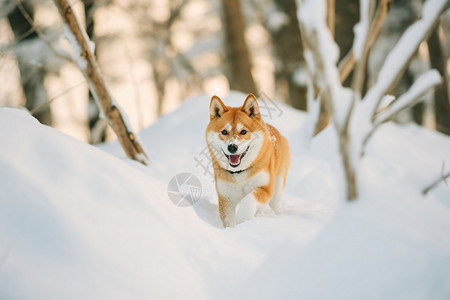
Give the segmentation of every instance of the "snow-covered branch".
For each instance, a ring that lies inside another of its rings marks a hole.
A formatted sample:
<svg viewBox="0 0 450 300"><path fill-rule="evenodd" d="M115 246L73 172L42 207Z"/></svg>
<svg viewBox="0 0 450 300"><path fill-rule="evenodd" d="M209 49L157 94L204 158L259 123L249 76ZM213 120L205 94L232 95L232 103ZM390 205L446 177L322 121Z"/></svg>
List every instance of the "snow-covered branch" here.
<svg viewBox="0 0 450 300"><path fill-rule="evenodd" d="M401 111L416 104L425 94L436 86L442 83L442 79L438 71L433 69L428 71L419 77L410 88L406 93L401 96L391 105L384 111L376 115L373 123L375 127L381 124L394 119Z"/></svg>
<svg viewBox="0 0 450 300"><path fill-rule="evenodd" d="M370 50L370 28L369 24L371 23L372 16L375 4L375 1L371 0L360 1L360 11L361 21L355 25L354 29L355 35L353 46L354 60L357 62L354 76L353 77L352 86L353 94L351 108L347 116L345 123L346 131L348 128L352 112L356 104L361 98L361 92L364 84L365 78L367 58Z"/></svg>
<svg viewBox="0 0 450 300"><path fill-rule="evenodd" d="M448 0L428 0L423 4L422 13L422 18L406 30L391 52L388 55L383 66L378 75L378 79L374 86L371 87L367 93L364 100L364 106L368 106L366 112L371 119L374 120L376 112L384 95L396 85L422 41L427 39L439 20L439 17L446 8L448 4Z"/></svg>
<svg viewBox="0 0 450 300"><path fill-rule="evenodd" d="M389 6L393 0L381 0L378 5L373 22L371 24L370 28L370 32L368 40L368 47L370 48L373 44L377 36L386 17L388 12ZM339 64L339 70L341 82L343 83L353 69L355 64L355 56L353 46Z"/></svg>
<svg viewBox="0 0 450 300"><path fill-rule="evenodd" d="M337 65L338 53L338 48L327 26L327 10L325 1L304 0L298 2L298 16L302 33L304 37L305 59L307 63L313 79L319 89L322 100L333 121L339 135L339 143L343 167L345 173L347 186L346 193L346 198L350 200L356 199L357 195L356 177L355 170L350 154L350 137L346 126L350 111L353 92L341 86Z"/></svg>
<svg viewBox="0 0 450 300"><path fill-rule="evenodd" d="M70 4L67 0L53 0L58 9L64 23L66 37L72 45L74 58L80 70L87 80L90 89L109 124L113 129L127 156L146 165L148 162L148 157L140 143L138 142L136 134L133 133L130 126L125 119L125 115L121 110L111 94L101 73L93 53L94 44L89 39L86 32L81 26Z"/></svg>
<svg viewBox="0 0 450 300"><path fill-rule="evenodd" d="M402 111L412 106L418 102L424 95L436 86L442 83L442 79L438 71L434 70L429 70L418 78L406 93L401 96L384 110L376 115L372 125L371 130L367 134L364 139L362 143L361 151L361 155L364 155L364 149L367 143L377 128L384 123L392 120Z"/></svg>
<svg viewBox="0 0 450 300"><path fill-rule="evenodd" d="M336 66L339 54L338 48L329 30L326 22L327 10L325 1L301 0L299 2L298 17L303 37L303 41L305 49L304 54L307 64L315 85L319 90L323 101L328 104L333 112L329 112L336 117L333 120L337 128L342 128L346 118L351 101L348 89L346 89L341 85L338 71Z"/></svg>
<svg viewBox="0 0 450 300"><path fill-rule="evenodd" d="M355 60L359 62L363 56L364 49L368 47L367 46L369 39L371 12L375 4L374 0L360 1L360 20L354 27L354 33L355 35L352 49L354 54Z"/></svg>

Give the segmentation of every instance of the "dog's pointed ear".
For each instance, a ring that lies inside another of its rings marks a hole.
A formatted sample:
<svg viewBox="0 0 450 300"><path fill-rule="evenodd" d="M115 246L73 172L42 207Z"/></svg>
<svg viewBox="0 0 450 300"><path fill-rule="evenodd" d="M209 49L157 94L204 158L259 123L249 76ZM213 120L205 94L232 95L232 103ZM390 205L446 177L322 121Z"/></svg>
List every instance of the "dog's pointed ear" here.
<svg viewBox="0 0 450 300"><path fill-rule="evenodd" d="M212 95L210 106L210 120L220 118L224 113L228 111L227 107L225 105L221 100L219 97L214 95L213 97Z"/></svg>
<svg viewBox="0 0 450 300"><path fill-rule="evenodd" d="M261 116L259 106L255 97L253 94L249 94L246 99L241 109L241 111L245 112L249 117L253 117L259 119L261 119Z"/></svg>

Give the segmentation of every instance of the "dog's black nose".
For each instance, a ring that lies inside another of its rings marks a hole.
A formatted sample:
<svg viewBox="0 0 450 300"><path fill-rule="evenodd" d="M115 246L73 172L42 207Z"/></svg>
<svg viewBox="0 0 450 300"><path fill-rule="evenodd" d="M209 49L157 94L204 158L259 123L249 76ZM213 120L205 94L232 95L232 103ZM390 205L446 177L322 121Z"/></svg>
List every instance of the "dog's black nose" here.
<svg viewBox="0 0 450 300"><path fill-rule="evenodd" d="M238 148L235 144L231 144L227 146L229 147L227 148L230 153L234 154L238 149Z"/></svg>

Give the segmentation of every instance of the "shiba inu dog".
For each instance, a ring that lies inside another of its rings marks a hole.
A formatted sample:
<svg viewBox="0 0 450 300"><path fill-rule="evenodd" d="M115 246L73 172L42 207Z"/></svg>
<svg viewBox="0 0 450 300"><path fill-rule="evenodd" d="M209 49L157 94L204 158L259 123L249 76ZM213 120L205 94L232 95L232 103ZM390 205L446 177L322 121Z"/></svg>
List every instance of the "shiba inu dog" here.
<svg viewBox="0 0 450 300"><path fill-rule="evenodd" d="M237 223L241 223L254 217L257 210L268 204L272 209L277 210L279 202L283 194L287 174L290 163L290 154L288 142L274 127L262 121L258 103L254 95L249 94L241 107L230 107L225 105L218 96L213 96L210 105L210 122L206 130L206 139L212 160L219 203L219 211L224 227L234 227Z"/></svg>

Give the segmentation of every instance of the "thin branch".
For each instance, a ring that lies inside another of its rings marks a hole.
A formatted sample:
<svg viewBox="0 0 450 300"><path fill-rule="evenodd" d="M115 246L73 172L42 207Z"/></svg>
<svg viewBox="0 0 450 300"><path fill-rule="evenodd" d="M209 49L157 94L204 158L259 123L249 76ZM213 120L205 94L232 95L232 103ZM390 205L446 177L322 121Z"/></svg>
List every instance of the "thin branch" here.
<svg viewBox="0 0 450 300"><path fill-rule="evenodd" d="M131 131L131 127L127 123L123 113L116 103L107 86L93 53L93 45L90 41L85 30L81 26L73 11L72 7L67 0L53 0L57 7L65 25L65 33L72 46L74 52L74 56L80 70L86 78L92 93L108 122L116 134L127 156L132 159L140 162L145 165L148 163L148 157L144 151L135 134Z"/></svg>
<svg viewBox="0 0 450 300"><path fill-rule="evenodd" d="M373 44L375 40L378 35L382 25L387 15L390 5L393 0L382 0L379 4L373 21L371 27L370 33L370 37L368 41L368 47L370 48ZM352 47L339 64L339 70L340 78L341 82L344 82L350 73L353 69L355 64L355 59Z"/></svg>
<svg viewBox="0 0 450 300"><path fill-rule="evenodd" d="M353 50L351 49L344 57L339 64L338 68L339 68L340 79L342 83L345 81L353 69L355 64L355 60Z"/></svg>
<svg viewBox="0 0 450 300"><path fill-rule="evenodd" d="M425 95L425 94L438 85L442 84L442 78L437 70L429 70L418 78L407 92L401 96L388 107L388 109L378 114L375 119L374 125L380 124L394 119L398 114L400 112L408 107L412 106Z"/></svg>
<svg viewBox="0 0 450 300"><path fill-rule="evenodd" d="M428 92L436 86L442 83L442 79L437 70L430 70L418 78L406 93L401 96L391 105L384 111L378 114L375 118L372 129L368 133L364 139L362 145L361 152L361 156L363 156L365 147L367 143L374 133L379 126L387 122L392 120L402 111L412 106L418 102Z"/></svg>
<svg viewBox="0 0 450 300"><path fill-rule="evenodd" d="M346 117L344 124L343 130L347 132L349 125L351 116L354 108L356 104L361 98L361 93L366 76L367 59L371 47L369 34L371 29L367 27L366 32L362 32L359 34L363 34L364 38L362 49L361 57L357 63L355 72L355 76L353 76L352 87L353 93L351 105ZM366 18L368 24L372 18L375 2L374 0L369 0L368 6L364 12L361 9L361 14L367 14L364 16L360 16L362 22L364 22L364 18ZM355 35L355 42L357 37Z"/></svg>
<svg viewBox="0 0 450 300"><path fill-rule="evenodd" d="M33 33L35 30L34 28L30 28L29 30L15 38L14 40L4 47L0 48L0 53L5 53L11 50L14 46L15 45Z"/></svg>
<svg viewBox="0 0 450 300"><path fill-rule="evenodd" d="M327 18L326 20L328 29L329 29L332 36L334 37L335 33L335 0L327 0Z"/></svg>
<svg viewBox="0 0 450 300"><path fill-rule="evenodd" d="M34 115L51 104L54 101L64 95L68 93L74 89L78 87L86 84L86 81L84 80L82 81L77 83L66 90L57 95L54 96L44 103L34 108L30 112L31 115Z"/></svg>
<svg viewBox="0 0 450 300"><path fill-rule="evenodd" d="M449 172L446 174L444 174L445 163L444 161L442 168L442 175L435 181L424 189L422 193L425 195L430 191L440 184L442 182L443 182L448 186L446 179L450 177L450 172Z"/></svg>
<svg viewBox="0 0 450 300"><path fill-rule="evenodd" d="M72 62L73 62L73 59L64 52L63 51L59 51L53 47L53 46L50 41L47 40L45 36L40 29L36 26L35 25L33 20L24 7L21 0L16 0L17 6L31 27L31 32L36 32L39 37L49 48L54 54L55 55L67 61ZM28 34L28 32L24 34Z"/></svg>
<svg viewBox="0 0 450 300"><path fill-rule="evenodd" d="M422 10L422 18L407 29L403 34L395 46L390 52L385 61L378 75L378 79L374 86L371 87L364 97L363 105L365 105L367 110L370 115L368 116L373 121L383 96L397 84L412 58L416 52L421 42L427 39L440 20L439 16L444 12L448 4L448 0L427 0L424 4Z"/></svg>
<svg viewBox="0 0 450 300"><path fill-rule="evenodd" d="M183 9L188 3L188 0L183 0L182 2L171 8L170 16L167 22L167 23L169 29L173 24L180 16ZM173 4L173 0L169 3Z"/></svg>
<svg viewBox="0 0 450 300"><path fill-rule="evenodd" d="M354 91L355 97L359 97L364 83L366 70L366 65L367 59L371 45L369 35L371 30L367 24L367 31L363 32L362 33L364 37L362 48L361 56L358 61L356 66L355 75L352 82L352 90ZM367 23L371 20L373 13L375 2L374 0L369 0L368 3L367 11L361 12L367 14L364 18L367 18ZM363 16L361 16L362 23L363 21ZM355 41L357 39L355 36Z"/></svg>
<svg viewBox="0 0 450 300"><path fill-rule="evenodd" d="M138 111L138 126L141 130L144 127L142 114L144 110L142 109L140 93L139 88L139 84L134 71L133 64L133 60L127 43L123 43L123 48L127 62L128 72L130 80L130 82L133 88L133 94L136 105L136 107Z"/></svg>

